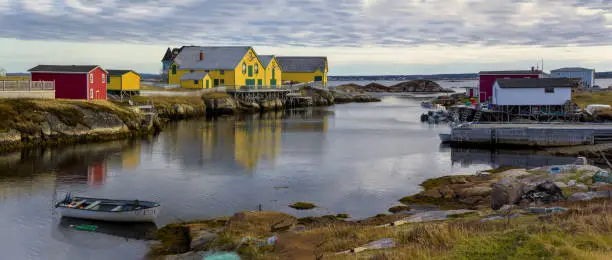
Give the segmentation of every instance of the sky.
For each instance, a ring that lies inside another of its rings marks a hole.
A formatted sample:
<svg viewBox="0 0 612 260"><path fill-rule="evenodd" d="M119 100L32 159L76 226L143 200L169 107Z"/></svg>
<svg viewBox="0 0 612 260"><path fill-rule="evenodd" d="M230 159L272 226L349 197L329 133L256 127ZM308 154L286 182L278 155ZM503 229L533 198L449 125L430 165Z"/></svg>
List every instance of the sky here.
<svg viewBox="0 0 612 260"><path fill-rule="evenodd" d="M258 54L328 56L329 75L362 75L472 73L484 70L527 69L544 59L544 70L570 66L592 67L598 71L612 71L612 0L340 0L72 0L0 0L0 66L10 72L23 72L39 64L97 64L109 69L133 69L142 73L160 73L161 60L167 48L188 45L212 46L231 45L253 46Z"/></svg>

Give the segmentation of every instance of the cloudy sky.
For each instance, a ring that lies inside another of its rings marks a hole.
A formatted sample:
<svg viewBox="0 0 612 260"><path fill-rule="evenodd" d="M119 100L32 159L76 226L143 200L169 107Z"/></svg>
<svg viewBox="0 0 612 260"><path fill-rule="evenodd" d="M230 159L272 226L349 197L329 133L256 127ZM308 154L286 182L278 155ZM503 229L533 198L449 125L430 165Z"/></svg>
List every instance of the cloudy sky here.
<svg viewBox="0 0 612 260"><path fill-rule="evenodd" d="M612 0L171 0L0 0L0 66L11 72L22 72L38 64L99 64L108 68L129 68L146 73L158 73L161 67L160 61L167 47L186 45L252 45L259 54L296 55L323 55L328 57L331 75L423 74L448 73L463 73L495 69L525 69L544 59L545 70L563 66L581 66L594 68L598 71L612 71Z"/></svg>

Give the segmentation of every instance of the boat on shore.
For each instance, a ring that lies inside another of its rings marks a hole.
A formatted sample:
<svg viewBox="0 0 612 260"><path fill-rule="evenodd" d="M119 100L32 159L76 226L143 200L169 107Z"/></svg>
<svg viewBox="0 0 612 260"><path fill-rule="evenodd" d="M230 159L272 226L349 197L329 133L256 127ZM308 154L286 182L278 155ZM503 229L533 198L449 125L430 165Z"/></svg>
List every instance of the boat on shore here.
<svg viewBox="0 0 612 260"><path fill-rule="evenodd" d="M57 203L55 206L61 217L117 222L154 222L158 215L161 209L161 205L156 202L133 200L119 200L99 198L77 197L70 197L69 193L65 199Z"/></svg>

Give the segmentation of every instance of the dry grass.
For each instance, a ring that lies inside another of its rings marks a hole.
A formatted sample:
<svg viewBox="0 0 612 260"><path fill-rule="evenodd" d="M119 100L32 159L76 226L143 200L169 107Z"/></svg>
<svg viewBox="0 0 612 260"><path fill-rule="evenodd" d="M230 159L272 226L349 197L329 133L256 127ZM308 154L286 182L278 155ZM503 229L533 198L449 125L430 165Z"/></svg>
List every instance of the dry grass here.
<svg viewBox="0 0 612 260"><path fill-rule="evenodd" d="M225 92L210 92L208 93L204 93L202 96L203 99L214 99L225 98L229 98L230 96Z"/></svg>
<svg viewBox="0 0 612 260"><path fill-rule="evenodd" d="M146 103L153 102L156 107L165 108L171 108L175 104L180 104L196 106L204 106L204 101L198 96L134 96L133 101L140 103Z"/></svg>
<svg viewBox="0 0 612 260"><path fill-rule="evenodd" d="M608 91L602 91L600 92L584 92L573 94L572 101L577 104L582 108L584 108L588 105L593 104L603 104L612 105L612 92Z"/></svg>
<svg viewBox="0 0 612 260"><path fill-rule="evenodd" d="M30 76L0 76L0 81L28 81L30 80Z"/></svg>
<svg viewBox="0 0 612 260"><path fill-rule="evenodd" d="M202 90L202 89L182 88L166 88L158 87L150 85L145 85L141 84L140 87L141 90L150 91L161 91L180 92L189 92Z"/></svg>

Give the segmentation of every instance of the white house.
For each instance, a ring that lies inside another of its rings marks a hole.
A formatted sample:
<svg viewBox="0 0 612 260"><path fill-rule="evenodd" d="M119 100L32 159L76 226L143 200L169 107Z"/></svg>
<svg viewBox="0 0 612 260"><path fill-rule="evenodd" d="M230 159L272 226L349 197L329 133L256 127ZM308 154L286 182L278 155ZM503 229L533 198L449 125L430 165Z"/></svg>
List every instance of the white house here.
<svg viewBox="0 0 612 260"><path fill-rule="evenodd" d="M564 105L567 101L571 100L572 88L578 85L575 80L564 78L549 78L537 79L520 78L516 79L497 79L493 87L493 93L492 104L499 106L551 106Z"/></svg>
<svg viewBox="0 0 612 260"><path fill-rule="evenodd" d="M592 88L594 84L595 70L591 69L582 68L576 67L567 67L569 68L564 68L553 70L551 70L551 76L554 78L572 78L581 79L582 83L585 88Z"/></svg>

